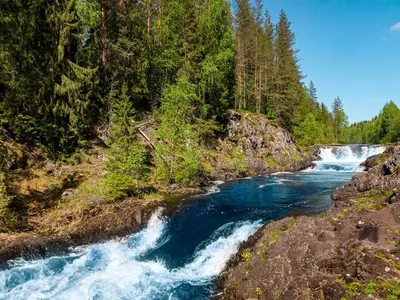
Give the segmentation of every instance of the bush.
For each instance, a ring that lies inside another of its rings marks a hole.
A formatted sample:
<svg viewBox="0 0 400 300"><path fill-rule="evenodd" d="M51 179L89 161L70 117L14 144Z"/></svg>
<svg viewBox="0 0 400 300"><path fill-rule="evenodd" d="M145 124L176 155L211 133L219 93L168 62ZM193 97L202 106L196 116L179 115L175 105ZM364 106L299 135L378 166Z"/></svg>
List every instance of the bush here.
<svg viewBox="0 0 400 300"><path fill-rule="evenodd" d="M111 202L112 201L118 200L134 194L137 187L137 182L130 176L126 174L120 173L107 173L101 182L101 189L105 199L106 200Z"/></svg>

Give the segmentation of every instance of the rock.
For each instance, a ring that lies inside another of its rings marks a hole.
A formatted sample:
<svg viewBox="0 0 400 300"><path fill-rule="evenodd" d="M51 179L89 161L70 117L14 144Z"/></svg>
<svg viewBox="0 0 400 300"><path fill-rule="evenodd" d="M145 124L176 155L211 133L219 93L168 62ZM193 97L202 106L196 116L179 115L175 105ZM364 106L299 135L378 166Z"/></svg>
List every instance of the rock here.
<svg viewBox="0 0 400 300"><path fill-rule="evenodd" d="M70 191L64 191L61 196L63 200L64 199L68 197L72 194Z"/></svg>
<svg viewBox="0 0 400 300"><path fill-rule="evenodd" d="M218 290L222 293L219 299L246 299L256 297L255 287L268 292L262 299L325 299L340 300L346 296L346 285L356 281L361 287L358 295L353 299L371 299L365 292L365 286L370 282L380 280L388 282L397 282L397 273L393 271L397 266L400 254L400 203L397 195L400 184L400 146L396 145L391 147L380 156L368 159L366 163L367 172L355 176L348 185L333 191L334 206L322 217L311 217L287 218L265 225L240 246L239 252L230 261L218 282ZM240 255L245 252L250 253L250 259L244 262ZM384 295L376 295L378 299L386 298ZM275 238L271 241L271 234Z"/></svg>
<svg viewBox="0 0 400 300"><path fill-rule="evenodd" d="M228 130L226 135L220 137L210 153L203 153L203 159L213 168L213 172L211 180L225 180L240 177L255 176L278 171L297 171L311 167L317 156L315 149L305 152L300 151L293 142L293 139L289 132L279 126L271 124L266 117L260 115L230 111L228 118Z"/></svg>

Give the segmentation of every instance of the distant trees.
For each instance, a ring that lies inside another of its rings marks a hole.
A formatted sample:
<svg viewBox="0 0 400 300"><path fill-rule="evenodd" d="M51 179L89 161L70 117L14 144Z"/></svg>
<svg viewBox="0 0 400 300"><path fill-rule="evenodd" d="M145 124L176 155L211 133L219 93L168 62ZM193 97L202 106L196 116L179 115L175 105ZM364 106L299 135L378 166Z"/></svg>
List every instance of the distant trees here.
<svg viewBox="0 0 400 300"><path fill-rule="evenodd" d="M374 118L370 121L366 121L353 124L347 129L348 133L348 137L347 141L351 143L387 143L396 142L400 141L400 111L396 104L392 100L391 102L386 103L381 111L378 116Z"/></svg>

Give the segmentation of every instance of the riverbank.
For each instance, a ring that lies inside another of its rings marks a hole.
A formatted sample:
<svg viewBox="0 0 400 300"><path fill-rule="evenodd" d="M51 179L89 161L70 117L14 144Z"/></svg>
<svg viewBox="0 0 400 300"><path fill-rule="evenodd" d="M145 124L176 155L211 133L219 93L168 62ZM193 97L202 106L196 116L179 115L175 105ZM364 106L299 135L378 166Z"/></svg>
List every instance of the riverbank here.
<svg viewBox="0 0 400 300"><path fill-rule="evenodd" d="M40 149L27 148L11 141L6 145L9 153L10 178L17 195L15 212L7 222L12 222L13 228L6 233L0 233L0 262L19 257L29 258L44 257L53 253L67 251L69 247L103 241L132 234L145 226L150 215L157 207L166 206L168 199L175 199L173 205L175 210L179 206L175 201L184 195L206 193L215 180L228 180L282 171L296 171L310 167L315 159L315 151L296 147L289 133L280 127L272 124L263 116L247 113L232 112L228 115L228 129L226 135L219 137L208 145L202 157L205 173L202 180L202 186L185 187L174 184L166 184L152 180L140 182L142 194L135 198L126 198L112 203L105 201L99 187L105 168L104 146L99 143L61 163L52 162ZM148 126L148 130L144 129L147 136L152 137L152 126Z"/></svg>
<svg viewBox="0 0 400 300"><path fill-rule="evenodd" d="M286 218L279 221L266 224L244 243L238 252L230 261L220 277L216 297L222 299L370 299L398 299L400 295L399 267L400 253L400 195L398 189L400 181L400 145L389 147L382 155L368 159L365 164L367 171L354 177L349 184L333 192L334 206L326 212L317 217L308 217Z"/></svg>

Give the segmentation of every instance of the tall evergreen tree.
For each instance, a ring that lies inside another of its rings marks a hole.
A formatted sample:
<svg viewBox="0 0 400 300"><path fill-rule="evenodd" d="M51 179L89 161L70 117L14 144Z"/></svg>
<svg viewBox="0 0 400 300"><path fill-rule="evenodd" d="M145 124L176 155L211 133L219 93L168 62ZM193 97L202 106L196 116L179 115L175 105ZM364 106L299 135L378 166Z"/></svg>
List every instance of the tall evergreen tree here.
<svg viewBox="0 0 400 300"><path fill-rule="evenodd" d="M276 38L275 42L276 60L275 86L274 87L273 103L277 112L277 116L287 129L292 130L294 123L293 116L301 102L301 98L303 94L303 88L301 82L302 76L299 69L298 60L296 56L297 52L294 48L295 44L295 38L293 33L290 28L291 24L288 19L286 13L282 10L280 14L279 22L276 27Z"/></svg>
<svg viewBox="0 0 400 300"><path fill-rule="evenodd" d="M342 102L340 98L336 97L332 105L333 124L334 132L334 136L335 142L341 142L343 141L342 137L343 131L348 125L348 121L347 116L343 108Z"/></svg>
<svg viewBox="0 0 400 300"><path fill-rule="evenodd" d="M263 49L265 57L264 66L264 82L263 87L264 101L264 107L263 112L269 116L273 118L275 115L275 110L273 106L273 87L275 79L275 61L274 40L275 32L274 25L271 20L271 17L267 9L265 12L264 30L265 36L264 49Z"/></svg>
<svg viewBox="0 0 400 300"><path fill-rule="evenodd" d="M248 0L236 0L236 37L236 95L235 108L240 109L250 109L253 96L254 69L251 64L253 48L255 44L254 39L255 20L252 14L251 6Z"/></svg>
<svg viewBox="0 0 400 300"><path fill-rule="evenodd" d="M310 81L308 89L308 94L310 98L314 103L318 103L317 89L316 88L314 85L313 81Z"/></svg>

